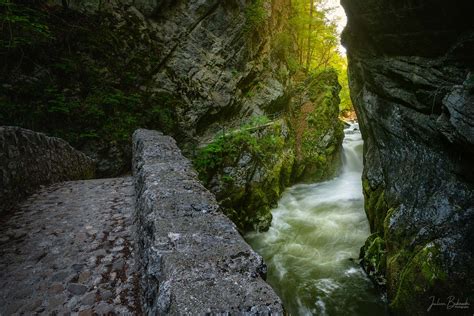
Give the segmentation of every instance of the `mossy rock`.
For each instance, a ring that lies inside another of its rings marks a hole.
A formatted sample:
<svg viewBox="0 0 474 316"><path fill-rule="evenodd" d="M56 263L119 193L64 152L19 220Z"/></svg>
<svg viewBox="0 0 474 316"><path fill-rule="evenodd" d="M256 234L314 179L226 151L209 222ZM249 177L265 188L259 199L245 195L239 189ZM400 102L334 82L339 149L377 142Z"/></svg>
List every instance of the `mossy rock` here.
<svg viewBox="0 0 474 316"><path fill-rule="evenodd" d="M296 167L293 174L294 182L313 182L326 180L336 175L337 171L341 164L341 147L344 136L344 127L342 122L338 119L340 102L339 95L340 87L337 81L337 74L331 70L327 70L319 73L312 74L305 80L304 85L305 89L301 98L295 98L294 103L291 107L292 115L291 121L292 129L295 135L296 143L297 160Z"/></svg>
<svg viewBox="0 0 474 316"><path fill-rule="evenodd" d="M226 210L226 214L232 219L241 232L250 231L267 231L271 223L271 208L276 206L278 199L283 191L291 182L291 176L294 160L294 154L291 148L292 144L291 138L285 136L286 125L283 120L271 122L267 118L256 117L239 129L230 131L225 135L218 137L210 144L200 150L193 161L202 181L213 191L221 204Z"/></svg>
<svg viewBox="0 0 474 316"><path fill-rule="evenodd" d="M338 118L339 110L339 86L336 73L332 71L324 71L318 74L312 74L304 84L305 98L316 104L309 114L300 108L293 108L280 119L272 121L265 117L254 117L240 128L231 130L217 138L210 144L199 150L193 161L201 180L216 196L219 202L228 210L227 214L235 223L240 231L257 230L267 230L271 222L271 208L276 206L279 198L285 188L297 182L311 182L325 180L335 175L342 162L341 155L342 142L344 137L343 124ZM299 129L298 144L296 140L297 128L293 123L295 116L305 128Z"/></svg>
<svg viewBox="0 0 474 316"><path fill-rule="evenodd" d="M390 305L391 309L397 314L403 315L407 314L416 315L424 315L431 303L430 296L443 298L457 293L449 292L453 285L447 284L448 277L446 272L446 268L443 265L442 254L438 246L434 243L428 243L412 257L401 273L400 281L396 290L396 294Z"/></svg>
<svg viewBox="0 0 474 316"><path fill-rule="evenodd" d="M370 226L371 231L375 233L376 232L382 235L384 234L384 222L388 212L388 206L385 200L385 196L384 187L381 185L374 189L370 185L368 178L363 178L362 185L363 185L364 201L364 206Z"/></svg>
<svg viewBox="0 0 474 316"><path fill-rule="evenodd" d="M386 250L385 243L384 239L380 237L376 232L367 238L365 244L361 249L361 253L360 255L364 269L371 277L375 282L381 286L385 286L386 282L385 276L386 270Z"/></svg>

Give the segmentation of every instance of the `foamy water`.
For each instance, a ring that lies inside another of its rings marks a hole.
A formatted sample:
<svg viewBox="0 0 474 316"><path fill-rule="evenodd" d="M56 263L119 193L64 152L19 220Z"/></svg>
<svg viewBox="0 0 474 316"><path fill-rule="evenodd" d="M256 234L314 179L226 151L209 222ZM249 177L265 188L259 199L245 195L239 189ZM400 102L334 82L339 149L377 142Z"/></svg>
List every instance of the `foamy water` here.
<svg viewBox="0 0 474 316"><path fill-rule="evenodd" d="M272 285L283 300L286 308L292 315L386 315L385 304L381 296L360 267L357 260L360 249L369 235L369 225L363 209L363 199L361 182L363 141L358 130L358 124L354 124L346 130L343 146L343 168L339 176L329 181L316 184L295 185L284 192L277 208L272 211L273 217L272 225L268 232L247 234L246 238L256 251L264 257L269 269L267 281Z"/></svg>

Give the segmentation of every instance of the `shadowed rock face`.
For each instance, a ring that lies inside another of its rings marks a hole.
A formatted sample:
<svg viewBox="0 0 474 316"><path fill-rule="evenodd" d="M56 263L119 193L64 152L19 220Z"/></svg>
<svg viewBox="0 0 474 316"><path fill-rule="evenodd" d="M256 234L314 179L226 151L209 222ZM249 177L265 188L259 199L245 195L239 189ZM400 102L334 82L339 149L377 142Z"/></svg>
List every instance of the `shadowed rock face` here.
<svg viewBox="0 0 474 316"><path fill-rule="evenodd" d="M85 70L104 69L104 74L99 75L101 86L120 86L127 96L133 92L141 96L140 105L144 107L129 115L137 120L132 122L133 128L144 127L161 130L177 139L186 156L191 157L197 144L201 144L223 130L238 127L250 117L284 112L293 89L289 70L282 52L281 32L288 21L290 0L278 0L261 2L238 0L178 0L66 0L48 0L47 10L52 10L70 25L85 23L86 27L97 23L97 29L88 30L73 41L78 49L62 48L60 40L56 46L52 44L47 54L64 56L72 50L74 57L91 59L93 66L84 66ZM96 134L102 136L94 140L81 138L75 146L98 160L98 176L117 176L130 169L130 144L127 139L117 137L102 126ZM17 96L18 86L24 84L13 71L7 80L11 85L9 94L13 100ZM47 24L58 38L62 38L62 29L57 27L54 20L47 18ZM108 52L113 51L115 55L90 53L90 47ZM23 126L36 129L34 125L26 125L14 115L6 116L15 118ZM25 75L33 77L35 81L47 80L38 77L25 71ZM101 35L114 39L112 44L100 39ZM55 132L46 123L43 132ZM131 129L126 128L125 138L131 134ZM62 83L61 74L54 74ZM106 113L112 118L116 113Z"/></svg>
<svg viewBox="0 0 474 316"><path fill-rule="evenodd" d="M212 0L208 1L158 1L158 6L147 18L156 32L160 58L154 77L156 94L168 94L179 100L176 113L180 135L176 135L186 150L188 142L209 134L213 135L216 129L254 113L259 114L283 110L276 105L288 92L288 75L286 67L281 61L271 56L271 47L274 43L273 35L278 33L282 29L287 12L288 0L274 1L265 6L265 20L255 25L245 21L250 8L250 1L228 1Z"/></svg>
<svg viewBox="0 0 474 316"><path fill-rule="evenodd" d="M365 166L363 177L366 210L373 234L362 251L365 266L374 276L385 277L391 308L400 313L425 313L430 304L432 295L445 299L452 294L463 302L467 298L472 302L474 285L474 265L472 249L474 238L474 74L474 26L471 16L473 4L469 1L376 1L342 0L349 20L342 39L348 50L351 93L356 109L365 143L364 154Z"/></svg>
<svg viewBox="0 0 474 316"><path fill-rule="evenodd" d="M169 1L149 0L136 1L126 0L115 0L104 2L92 0L82 1L73 0L68 2L69 8L91 14L100 11L111 11L118 15L125 14L119 10L126 8L139 16L143 23L142 27L153 34L152 40L156 46L156 62L146 66L153 70L152 92L173 103L173 108L179 131L178 140L186 145L207 133L214 134L208 129L217 122L221 122L216 128L254 113L260 114L264 112L279 111L273 107L286 94L288 76L286 66L270 54L274 35L282 29L288 12L289 0L281 0L269 2L264 6L265 14L262 21L254 24L245 22L252 2L237 0L226 1L214 0ZM49 3L61 5L61 1L54 0Z"/></svg>

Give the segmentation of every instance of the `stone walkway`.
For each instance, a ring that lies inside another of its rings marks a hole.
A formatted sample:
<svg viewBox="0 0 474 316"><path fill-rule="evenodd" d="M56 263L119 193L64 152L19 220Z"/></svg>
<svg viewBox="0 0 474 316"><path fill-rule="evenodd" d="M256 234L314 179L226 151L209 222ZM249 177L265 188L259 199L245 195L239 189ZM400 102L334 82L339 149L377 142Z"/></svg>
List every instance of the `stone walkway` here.
<svg viewBox="0 0 474 316"><path fill-rule="evenodd" d="M138 283L139 278L135 270L133 236L133 184L131 178L119 178L59 183L42 189L19 206L16 212L0 220L0 315L24 314L69 315L86 315L141 314L139 302Z"/></svg>

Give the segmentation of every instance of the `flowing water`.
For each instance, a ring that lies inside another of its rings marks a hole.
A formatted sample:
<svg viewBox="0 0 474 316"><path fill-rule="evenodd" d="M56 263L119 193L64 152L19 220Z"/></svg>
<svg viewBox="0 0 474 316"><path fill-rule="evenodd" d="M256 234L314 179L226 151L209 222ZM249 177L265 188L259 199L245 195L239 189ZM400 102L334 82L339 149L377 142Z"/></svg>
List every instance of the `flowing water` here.
<svg viewBox="0 0 474 316"><path fill-rule="evenodd" d="M358 130L359 125L355 124L345 130L345 137L343 145L343 168L339 176L327 182L294 186L285 191L277 208L272 211L273 217L272 225L268 232L247 234L246 238L253 248L263 256L268 266L267 280L273 287L282 299L288 312L292 315L386 315L385 304L381 295L373 285L358 264L359 251L369 234L369 227L363 208L363 199L361 182L363 141Z"/></svg>

